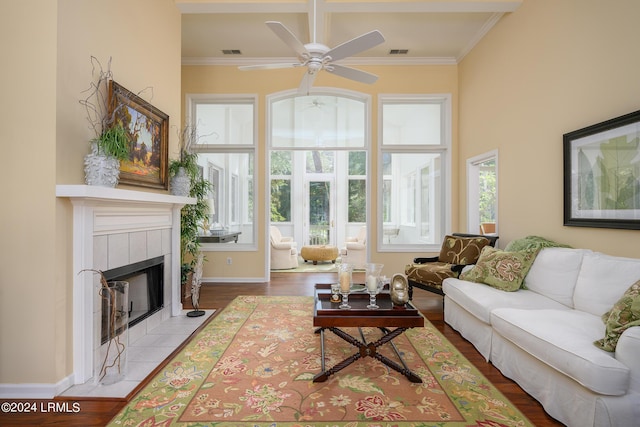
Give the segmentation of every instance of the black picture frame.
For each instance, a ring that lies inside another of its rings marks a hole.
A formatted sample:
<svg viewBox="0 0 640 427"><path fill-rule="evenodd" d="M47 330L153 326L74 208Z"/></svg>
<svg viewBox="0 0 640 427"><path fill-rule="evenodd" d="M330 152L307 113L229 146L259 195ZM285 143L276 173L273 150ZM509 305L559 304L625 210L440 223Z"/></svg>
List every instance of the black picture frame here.
<svg viewBox="0 0 640 427"><path fill-rule="evenodd" d="M563 135L564 191L564 226L624 229L640 229L640 110L580 129Z"/></svg>
<svg viewBox="0 0 640 427"><path fill-rule="evenodd" d="M159 189L168 189L168 128L169 116L138 96L114 81L110 81L109 90L109 100L111 111L115 113L115 120L121 123L129 135L131 143L131 152L128 160L121 161L119 183Z"/></svg>

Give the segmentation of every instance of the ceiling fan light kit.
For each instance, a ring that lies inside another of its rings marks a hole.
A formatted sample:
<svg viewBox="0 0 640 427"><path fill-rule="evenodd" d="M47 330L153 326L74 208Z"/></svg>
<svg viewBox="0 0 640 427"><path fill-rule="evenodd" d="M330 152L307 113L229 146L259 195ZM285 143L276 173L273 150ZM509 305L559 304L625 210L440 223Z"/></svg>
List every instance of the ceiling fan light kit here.
<svg viewBox="0 0 640 427"><path fill-rule="evenodd" d="M299 61L298 63L284 64L274 64L239 66L240 70L276 69L283 68L308 67L298 89L300 93L308 94L318 72L324 70L341 77L368 84L373 84L378 79L376 75L356 69L338 64L334 62L354 55L377 46L385 41L383 35L377 30L370 31L331 49L325 45L316 42L314 29L313 41L307 44L303 44L289 29L280 22L267 20L266 25L286 44L294 51Z"/></svg>

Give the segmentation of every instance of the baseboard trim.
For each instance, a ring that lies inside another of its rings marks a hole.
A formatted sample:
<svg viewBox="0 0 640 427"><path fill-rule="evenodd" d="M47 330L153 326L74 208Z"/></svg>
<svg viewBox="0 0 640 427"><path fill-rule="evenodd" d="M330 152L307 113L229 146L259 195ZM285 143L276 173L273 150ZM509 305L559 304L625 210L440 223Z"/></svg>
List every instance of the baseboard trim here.
<svg viewBox="0 0 640 427"><path fill-rule="evenodd" d="M73 385L73 376L69 375L58 382L54 384L42 383L9 384L5 383L0 384L0 398L7 399L51 399L60 394Z"/></svg>

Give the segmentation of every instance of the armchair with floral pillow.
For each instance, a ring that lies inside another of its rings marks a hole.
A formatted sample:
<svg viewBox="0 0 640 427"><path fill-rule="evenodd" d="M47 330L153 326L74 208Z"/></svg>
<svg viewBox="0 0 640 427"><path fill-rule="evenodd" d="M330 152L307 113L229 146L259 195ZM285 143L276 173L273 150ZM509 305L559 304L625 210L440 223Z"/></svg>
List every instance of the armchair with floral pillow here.
<svg viewBox="0 0 640 427"><path fill-rule="evenodd" d="M406 265L405 270L409 285L409 298L412 299L414 287L438 294L443 296L442 285L443 280L449 277L457 277L466 265L472 265L476 263L484 246L495 246L498 236L494 235L482 235L458 233L445 236L439 255L434 257L416 257L411 264Z"/></svg>

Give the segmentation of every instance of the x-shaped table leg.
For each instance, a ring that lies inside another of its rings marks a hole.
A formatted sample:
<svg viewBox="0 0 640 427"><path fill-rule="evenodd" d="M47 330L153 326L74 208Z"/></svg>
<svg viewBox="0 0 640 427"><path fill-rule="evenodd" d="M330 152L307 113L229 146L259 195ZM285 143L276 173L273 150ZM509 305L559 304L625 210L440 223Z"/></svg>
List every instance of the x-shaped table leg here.
<svg viewBox="0 0 640 427"><path fill-rule="evenodd" d="M422 379L410 370L409 370L394 344L391 341L409 328L403 327L399 327L391 331L385 328L378 328L383 332L383 336L375 342L367 343L360 328L359 329L363 340L359 340L338 328L334 327L322 328L317 330L321 335L321 354L322 352L321 368L322 372L314 376L313 382L322 382L327 380L329 376L338 372L362 357L372 357L407 377L411 382L418 383L422 383ZM360 350L329 369L325 369L324 333L324 329L328 329L347 342ZM382 354L378 353L377 349L386 343L390 343L402 364L398 364Z"/></svg>

